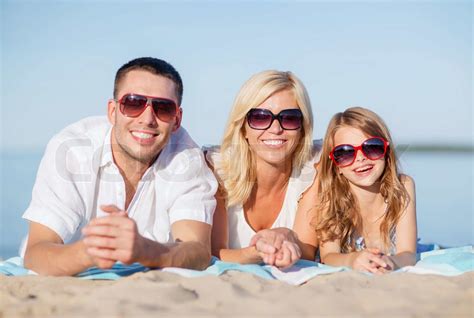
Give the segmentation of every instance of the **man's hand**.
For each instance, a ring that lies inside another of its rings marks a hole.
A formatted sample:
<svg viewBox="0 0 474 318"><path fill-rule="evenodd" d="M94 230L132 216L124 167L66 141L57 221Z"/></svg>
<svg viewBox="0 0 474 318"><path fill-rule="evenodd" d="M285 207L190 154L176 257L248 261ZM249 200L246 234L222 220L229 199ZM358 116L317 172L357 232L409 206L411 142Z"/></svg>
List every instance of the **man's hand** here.
<svg viewBox="0 0 474 318"><path fill-rule="evenodd" d="M84 237L83 241L86 246L87 253L91 256L99 268L111 268L116 261L126 264L131 264L135 262L139 262L141 254L143 250L144 239L139 233L135 221L128 217L127 213L112 205L101 206L101 209L109 214L108 216L93 219L83 230Z"/></svg>
<svg viewBox="0 0 474 318"><path fill-rule="evenodd" d="M285 228L277 228L273 229L266 229L260 231L251 238L250 246L255 246L264 263L282 268L287 268L291 266L299 260L301 256L301 251L298 245L298 240L296 235L292 230Z"/></svg>
<svg viewBox="0 0 474 318"><path fill-rule="evenodd" d="M84 243L84 239L76 243L81 244L81 253L84 257L80 258L84 261L81 262L85 269L95 266L100 268L103 269L107 269L112 268L116 261L114 260L95 257L88 252L88 246Z"/></svg>

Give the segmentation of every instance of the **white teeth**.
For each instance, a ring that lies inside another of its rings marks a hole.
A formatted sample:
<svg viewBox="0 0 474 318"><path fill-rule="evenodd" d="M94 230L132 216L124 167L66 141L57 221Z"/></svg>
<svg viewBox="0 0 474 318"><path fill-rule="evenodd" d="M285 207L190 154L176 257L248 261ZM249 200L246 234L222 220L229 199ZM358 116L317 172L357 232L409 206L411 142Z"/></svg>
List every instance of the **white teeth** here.
<svg viewBox="0 0 474 318"><path fill-rule="evenodd" d="M365 167L361 167L355 170L357 172L363 172L368 170L372 168L372 166L363 166Z"/></svg>
<svg viewBox="0 0 474 318"><path fill-rule="evenodd" d="M151 134L140 132L132 132L132 135L138 138L143 139L148 139L153 137L153 134Z"/></svg>
<svg viewBox="0 0 474 318"><path fill-rule="evenodd" d="M272 145L272 146L276 145L280 145L283 144L284 141L282 140L263 140L263 143L267 145Z"/></svg>

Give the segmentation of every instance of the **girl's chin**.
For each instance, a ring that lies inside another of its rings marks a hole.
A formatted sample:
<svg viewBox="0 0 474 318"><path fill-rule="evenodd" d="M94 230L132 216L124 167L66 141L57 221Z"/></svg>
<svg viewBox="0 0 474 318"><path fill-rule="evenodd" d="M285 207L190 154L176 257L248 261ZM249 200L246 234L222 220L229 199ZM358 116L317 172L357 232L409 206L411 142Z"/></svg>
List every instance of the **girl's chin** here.
<svg viewBox="0 0 474 318"><path fill-rule="evenodd" d="M349 180L352 185L357 187L360 188L368 190L373 190L374 188L378 188L380 185L380 183L376 181L372 180Z"/></svg>

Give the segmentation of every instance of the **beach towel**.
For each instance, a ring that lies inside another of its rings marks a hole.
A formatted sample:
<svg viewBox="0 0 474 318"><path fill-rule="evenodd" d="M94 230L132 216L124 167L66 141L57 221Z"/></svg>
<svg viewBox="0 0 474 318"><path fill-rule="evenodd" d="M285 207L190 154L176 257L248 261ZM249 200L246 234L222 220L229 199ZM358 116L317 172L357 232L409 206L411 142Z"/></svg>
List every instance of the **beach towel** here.
<svg viewBox="0 0 474 318"><path fill-rule="evenodd" d="M463 247L434 250L420 254L420 259L415 266L409 266L399 269L398 272L407 272L419 274L434 274L448 276L456 276L474 270L474 254L472 246L465 246Z"/></svg>
<svg viewBox="0 0 474 318"><path fill-rule="evenodd" d="M224 262L213 257L211 264L206 270L202 271L171 267L160 269L162 271L177 274L186 277L197 277L209 275L218 276L228 271L236 271L250 273L265 279L277 279L295 285L301 284L318 275L326 274L345 270L345 268L327 266L322 264L304 260L299 261L289 269L285 270L281 270L273 266L253 264L243 264ZM121 263L117 263L110 269L100 269L96 267L90 268L76 275L79 279L100 280L115 280L139 272L146 272L152 270L140 264L125 265ZM19 257L14 257L4 262L0 262L0 274L11 276L38 275L36 273L23 267L23 260Z"/></svg>
<svg viewBox="0 0 474 318"><path fill-rule="evenodd" d="M186 277L198 277L208 275L218 276L228 271L236 271L249 273L267 279L276 279L292 285L300 285L317 276L344 271L349 271L352 269L345 267L334 267L306 260L300 260L290 268L285 270L281 270L273 266L266 265L248 264L247 265L220 261L216 258L213 258L209 267L203 271L199 271L172 267L160 269L160 271L174 273ZM472 246L435 250L419 254L420 261L414 266L408 266L393 272L406 272L418 274L432 274L450 276L455 276L474 270L474 254ZM139 264L125 265L117 262L113 268L104 270L97 268L91 268L75 276L81 279L90 279L113 280L139 272L144 272L152 270ZM23 260L19 257L15 257L0 263L0 273L9 276L35 275L37 274L23 267Z"/></svg>

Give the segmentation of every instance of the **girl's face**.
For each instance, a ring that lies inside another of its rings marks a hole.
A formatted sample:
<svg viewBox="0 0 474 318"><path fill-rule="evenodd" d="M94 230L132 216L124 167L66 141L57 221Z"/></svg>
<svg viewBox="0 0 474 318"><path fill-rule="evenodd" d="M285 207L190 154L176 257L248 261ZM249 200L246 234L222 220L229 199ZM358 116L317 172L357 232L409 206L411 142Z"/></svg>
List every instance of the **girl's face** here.
<svg viewBox="0 0 474 318"><path fill-rule="evenodd" d="M262 130L254 129L250 127L248 122L245 123L245 137L248 141L250 148L256 157L257 165L264 164L275 166L290 168L292 163L292 156L297 147L302 135L302 128L294 130L284 130L277 119L274 119L269 128ZM290 90L283 90L272 95L256 108L269 110L275 115L279 114L282 110L295 109L299 109L294 93Z"/></svg>
<svg viewBox="0 0 474 318"><path fill-rule="evenodd" d="M378 181L379 181L384 171L385 165L385 156L376 160L371 160L366 157L361 150L357 151L355 160L351 165L344 167L336 167L338 173L342 174L349 182L353 186L363 187L364 188L373 186ZM358 128L344 126L337 130L334 136L334 147L343 144L349 144L355 146L359 146L366 140L371 137L367 135Z"/></svg>

